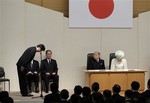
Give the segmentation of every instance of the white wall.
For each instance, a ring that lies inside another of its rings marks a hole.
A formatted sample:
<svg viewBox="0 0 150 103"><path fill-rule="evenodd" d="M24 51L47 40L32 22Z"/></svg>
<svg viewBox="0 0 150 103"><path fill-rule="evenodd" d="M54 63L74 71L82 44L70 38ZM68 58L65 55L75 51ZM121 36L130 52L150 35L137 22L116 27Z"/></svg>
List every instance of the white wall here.
<svg viewBox="0 0 150 103"><path fill-rule="evenodd" d="M150 46L149 48L150 40L149 34L150 32L150 13L141 14L139 18L134 19L134 25L133 29L76 29L70 29L68 26L69 21L68 18L63 17L63 14L44 8L27 3L24 3L24 0L2 0L2 6L3 10L2 11L3 19L2 26L3 30L2 34L2 49L3 47L2 56L2 66L4 66L6 71L6 76L11 79L11 91L18 91L18 81L16 65L15 65L18 59L27 47L36 45L40 43L45 44L47 49L51 49L53 52L53 58L57 60L59 69L60 83L60 89L64 88L71 89L77 84L84 86L84 74L83 70L85 69L86 65L86 57L88 53L95 51L100 51L103 59L108 67L109 53L114 52L119 49L124 50L125 52L125 56L127 59L129 68L137 68L149 70L150 66L149 61L150 52L149 54ZM40 61L39 54L34 58ZM149 78L148 72L145 77ZM145 29L145 25L147 26ZM44 52L43 57L44 59Z"/></svg>
<svg viewBox="0 0 150 103"><path fill-rule="evenodd" d="M1 24L2 20L2 4L1 6L2 1L0 0L0 57L3 56L1 54L2 46L1 48L2 40L1 38L2 34L2 22ZM3 59L0 58L0 66L1 64L2 61L1 60Z"/></svg>
<svg viewBox="0 0 150 103"><path fill-rule="evenodd" d="M2 14L3 18L2 25L3 30L2 31L2 65L4 68L6 73L6 77L11 79L11 90L14 91L18 91L19 86L18 83L18 78L17 74L16 63L18 59L22 53L25 48L24 41L24 6L24 0L2 0L2 7L3 9Z"/></svg>

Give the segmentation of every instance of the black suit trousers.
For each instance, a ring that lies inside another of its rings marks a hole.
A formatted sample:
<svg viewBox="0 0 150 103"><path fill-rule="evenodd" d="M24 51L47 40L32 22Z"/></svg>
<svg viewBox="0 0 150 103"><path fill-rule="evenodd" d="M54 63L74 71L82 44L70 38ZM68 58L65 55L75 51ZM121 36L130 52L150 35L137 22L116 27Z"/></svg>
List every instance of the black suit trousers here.
<svg viewBox="0 0 150 103"><path fill-rule="evenodd" d="M29 94L28 93L27 86L26 77L26 73L25 68L22 72L21 70L21 67L19 66L17 66L18 76L20 89L20 93L23 95Z"/></svg>
<svg viewBox="0 0 150 103"><path fill-rule="evenodd" d="M57 75L45 75L45 88L47 92L49 89L49 80L52 79L54 80L52 81L58 84L59 84L59 76Z"/></svg>

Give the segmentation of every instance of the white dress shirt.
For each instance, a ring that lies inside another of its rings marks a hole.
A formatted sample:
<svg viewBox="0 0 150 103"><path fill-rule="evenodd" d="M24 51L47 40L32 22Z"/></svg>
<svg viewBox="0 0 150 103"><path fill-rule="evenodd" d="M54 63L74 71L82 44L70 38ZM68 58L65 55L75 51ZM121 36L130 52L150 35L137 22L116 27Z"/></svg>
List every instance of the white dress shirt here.
<svg viewBox="0 0 150 103"><path fill-rule="evenodd" d="M127 69L127 63L126 59L123 58L121 62L119 62L115 57L113 60L112 58L111 66L111 70L116 70Z"/></svg>

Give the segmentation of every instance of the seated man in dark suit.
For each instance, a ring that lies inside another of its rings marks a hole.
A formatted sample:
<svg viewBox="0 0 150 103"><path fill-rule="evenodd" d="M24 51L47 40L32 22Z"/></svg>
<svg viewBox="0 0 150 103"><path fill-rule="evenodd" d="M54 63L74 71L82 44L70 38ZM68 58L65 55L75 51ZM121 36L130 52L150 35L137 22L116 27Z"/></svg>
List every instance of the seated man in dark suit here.
<svg viewBox="0 0 150 103"><path fill-rule="evenodd" d="M112 89L113 93L112 98L112 102L110 103L124 103L125 98L123 97L119 94L121 90L121 89L120 85L116 84L115 84Z"/></svg>
<svg viewBox="0 0 150 103"><path fill-rule="evenodd" d="M45 84L46 93L48 93L49 87L48 89L49 85L49 80L52 79L53 79L53 83L54 81L58 86L59 82L58 84L59 80L59 76L57 75L58 67L57 69L57 64L56 60L55 60L51 58L52 56L52 51L51 50L47 50L46 53L46 59L42 60L41 62L41 66L42 78L44 78Z"/></svg>
<svg viewBox="0 0 150 103"><path fill-rule="evenodd" d="M140 87L140 86L139 82L135 81L134 80L131 84L132 94L132 98L133 102L138 103L142 103L141 93L138 92L140 91L138 91Z"/></svg>
<svg viewBox="0 0 150 103"><path fill-rule="evenodd" d="M31 86L32 80L35 84L35 92L38 93L39 92L38 88L39 80L39 62L35 60L32 60L29 66L28 64L26 67L27 73L26 77L27 76L28 85L29 89L29 93L33 92L31 90Z"/></svg>
<svg viewBox="0 0 150 103"><path fill-rule="evenodd" d="M142 97L143 103L150 103L150 78L147 83L147 90L142 93Z"/></svg>
<svg viewBox="0 0 150 103"><path fill-rule="evenodd" d="M93 58L92 58L89 60L87 69L105 69L105 65L104 60L103 61L100 57L100 53L98 52L94 52Z"/></svg>
<svg viewBox="0 0 150 103"><path fill-rule="evenodd" d="M54 83L53 82L50 86L52 93L49 94L45 96L44 101L44 103L61 103L61 97L59 93L58 92L58 84Z"/></svg>

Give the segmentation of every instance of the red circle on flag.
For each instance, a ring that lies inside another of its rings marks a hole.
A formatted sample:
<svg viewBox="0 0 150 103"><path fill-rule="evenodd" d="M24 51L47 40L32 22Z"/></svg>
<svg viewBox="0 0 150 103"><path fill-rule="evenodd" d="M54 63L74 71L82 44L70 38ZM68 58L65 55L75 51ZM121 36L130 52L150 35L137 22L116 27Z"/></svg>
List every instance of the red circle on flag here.
<svg viewBox="0 0 150 103"><path fill-rule="evenodd" d="M112 13L114 9L114 1L112 0L90 0L89 3L89 9L91 14L95 17L99 19L104 19L110 16Z"/></svg>

